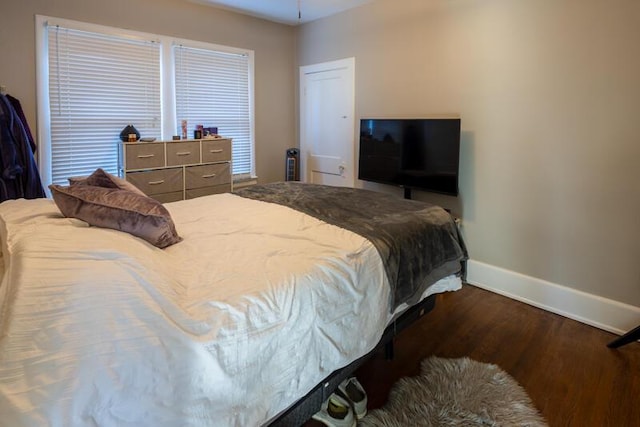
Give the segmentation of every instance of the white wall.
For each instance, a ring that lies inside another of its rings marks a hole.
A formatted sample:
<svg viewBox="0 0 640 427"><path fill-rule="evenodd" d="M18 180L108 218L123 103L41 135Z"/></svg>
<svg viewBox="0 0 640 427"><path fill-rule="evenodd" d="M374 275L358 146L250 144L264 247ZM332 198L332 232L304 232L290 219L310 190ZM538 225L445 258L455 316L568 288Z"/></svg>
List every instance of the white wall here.
<svg viewBox="0 0 640 427"><path fill-rule="evenodd" d="M298 35L298 65L307 65L352 56L356 58L356 116L416 116L456 112L462 117L461 192L459 199L420 193L415 197L444 204L462 216L464 232L472 260L516 277L531 277L534 288L548 283L568 289L563 298L582 293L608 302L640 307L640 167L640 56L637 49L640 38L640 2L627 0L378 0L368 5L302 26Z"/></svg>

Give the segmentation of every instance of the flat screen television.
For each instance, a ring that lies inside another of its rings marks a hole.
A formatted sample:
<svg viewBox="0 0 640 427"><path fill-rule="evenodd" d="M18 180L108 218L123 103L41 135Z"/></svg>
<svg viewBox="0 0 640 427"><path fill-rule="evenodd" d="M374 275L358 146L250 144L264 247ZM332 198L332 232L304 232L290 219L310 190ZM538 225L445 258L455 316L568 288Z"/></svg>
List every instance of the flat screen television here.
<svg viewBox="0 0 640 427"><path fill-rule="evenodd" d="M358 179L403 187L410 198L410 188L450 195L458 195L459 152L460 148L460 118L422 118L420 119L360 119L360 130L359 168Z"/></svg>

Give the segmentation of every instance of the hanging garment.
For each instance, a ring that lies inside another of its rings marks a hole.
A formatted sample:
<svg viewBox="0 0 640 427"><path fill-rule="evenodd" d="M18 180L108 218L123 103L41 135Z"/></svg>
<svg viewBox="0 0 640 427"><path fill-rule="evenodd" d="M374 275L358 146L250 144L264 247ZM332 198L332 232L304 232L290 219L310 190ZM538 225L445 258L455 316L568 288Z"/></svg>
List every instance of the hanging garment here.
<svg viewBox="0 0 640 427"><path fill-rule="evenodd" d="M11 105L22 123L26 133L29 144L33 154L35 154L36 150L36 145L29 126L25 116L21 105L19 100L11 95L7 94L6 96Z"/></svg>
<svg viewBox="0 0 640 427"><path fill-rule="evenodd" d="M0 202L10 199L27 198L25 199L43 198L45 195L28 137L22 122L6 95L0 94Z"/></svg>

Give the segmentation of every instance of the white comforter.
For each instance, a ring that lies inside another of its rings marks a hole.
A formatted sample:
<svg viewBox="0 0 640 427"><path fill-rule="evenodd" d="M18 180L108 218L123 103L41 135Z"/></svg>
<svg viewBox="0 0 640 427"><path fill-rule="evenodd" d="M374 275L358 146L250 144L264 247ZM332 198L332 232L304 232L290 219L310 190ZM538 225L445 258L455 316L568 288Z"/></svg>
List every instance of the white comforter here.
<svg viewBox="0 0 640 427"><path fill-rule="evenodd" d="M10 201L0 204L0 227L4 273L0 289L0 425L13 426L256 426L265 423L315 386L322 378L372 349L390 318L386 310L390 290L376 249L365 238L284 207L225 194L167 204L183 241L162 251L123 232L87 226L83 221L63 218L52 200Z"/></svg>

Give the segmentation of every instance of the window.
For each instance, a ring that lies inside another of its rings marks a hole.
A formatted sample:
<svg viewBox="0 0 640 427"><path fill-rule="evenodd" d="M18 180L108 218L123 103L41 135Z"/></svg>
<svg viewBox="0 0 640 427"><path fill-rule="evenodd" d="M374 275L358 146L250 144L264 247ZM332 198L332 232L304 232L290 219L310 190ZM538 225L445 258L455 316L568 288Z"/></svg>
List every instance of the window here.
<svg viewBox="0 0 640 427"><path fill-rule="evenodd" d="M65 184L68 177L86 175L100 167L112 173L118 173L118 150L120 130L132 123L143 136L167 140L179 133L181 120L187 120L190 138L197 124L218 128L219 134L233 138L233 180L255 177L253 121L253 52L198 42L52 18L37 16L39 166L44 184Z"/></svg>
<svg viewBox="0 0 640 427"><path fill-rule="evenodd" d="M176 129L180 128L182 120L186 120L189 127L196 124L215 125L219 133L233 138L233 175L250 178L252 153L249 89L249 60L246 54L231 53L208 50L177 45L174 49L175 66L176 114L178 121Z"/></svg>
<svg viewBox="0 0 640 427"><path fill-rule="evenodd" d="M117 173L118 163L118 137L121 130L130 122L144 135L160 135L160 49L158 43L99 34L52 26L48 30L49 98L51 161L51 179L52 183L65 184L69 176L88 175L99 166L112 173Z"/></svg>

